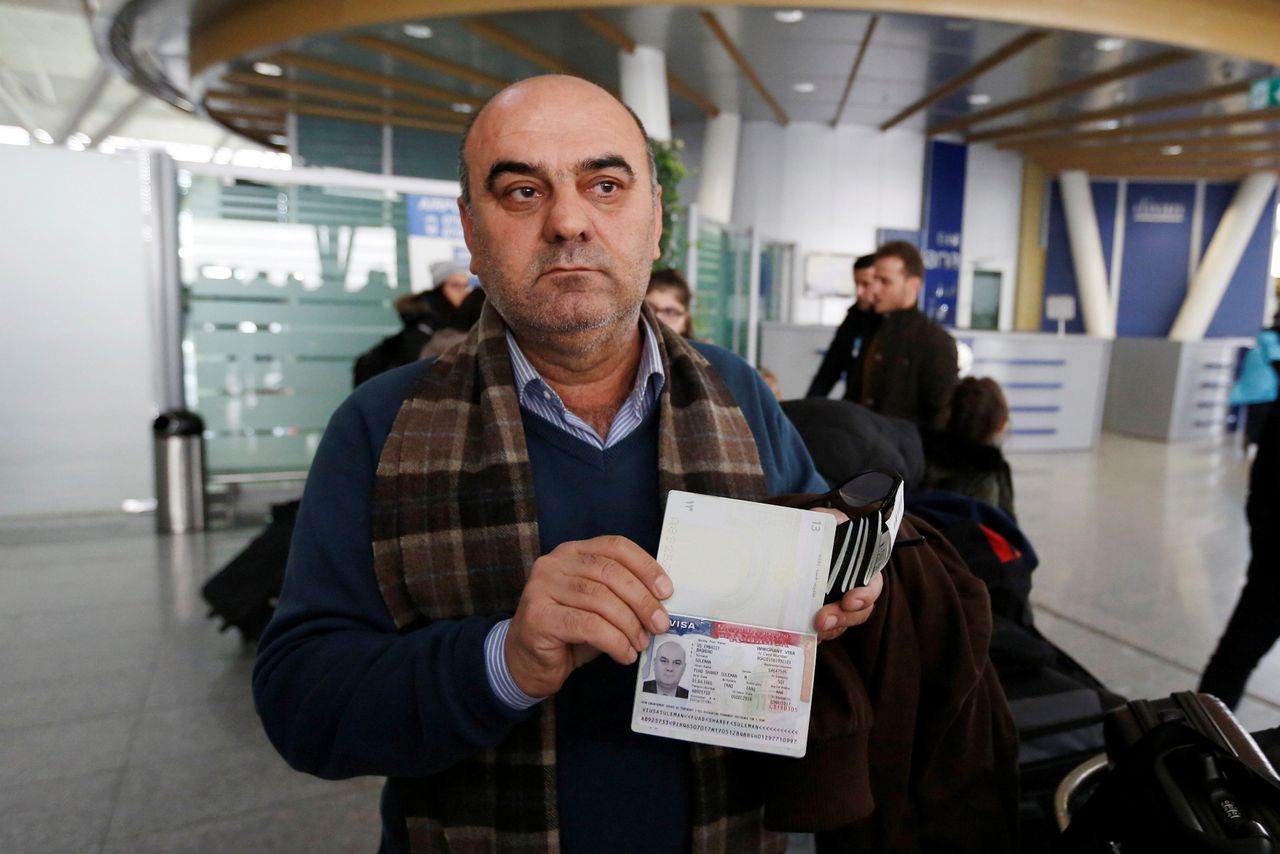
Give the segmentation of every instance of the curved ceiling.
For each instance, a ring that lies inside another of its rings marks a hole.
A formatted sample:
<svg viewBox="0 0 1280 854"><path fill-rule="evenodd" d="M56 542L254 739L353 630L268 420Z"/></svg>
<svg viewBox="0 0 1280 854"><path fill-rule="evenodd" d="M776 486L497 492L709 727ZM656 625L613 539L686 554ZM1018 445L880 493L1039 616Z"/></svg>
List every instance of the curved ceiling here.
<svg viewBox="0 0 1280 854"><path fill-rule="evenodd" d="M990 2L897 2L897 9L953 11L949 16L861 11L862 2L806 9L802 21L780 22L774 6L615 6L476 14L530 3L435 3L432 17L420 16L421 4L390 0L309 2L303 15L297 0L196 2L121 1L114 13L104 13L99 42L158 95L193 103L230 128L266 142L286 131L288 112L446 132L459 130L468 112L507 82L550 71L573 72L616 90L619 50L645 43L665 51L675 125L729 110L749 120L906 128L1019 148L1049 168L1083 168L1099 173L1212 177L1280 166L1280 111L1249 112L1248 82L1274 74L1273 55L1280 55L1280 19L1259 2L1042 2L1020 5ZM1098 22L1100 33L1058 28L1085 20ZM1231 54L1202 48L1231 43ZM190 53L175 50L189 34ZM1116 38L1136 33L1160 39ZM187 63L203 72L189 77Z"/></svg>

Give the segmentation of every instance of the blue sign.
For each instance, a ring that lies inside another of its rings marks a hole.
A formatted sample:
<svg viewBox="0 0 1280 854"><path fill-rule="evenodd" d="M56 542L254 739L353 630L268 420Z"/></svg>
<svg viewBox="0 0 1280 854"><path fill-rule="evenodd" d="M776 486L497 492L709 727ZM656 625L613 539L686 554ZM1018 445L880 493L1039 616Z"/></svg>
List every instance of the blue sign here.
<svg viewBox="0 0 1280 854"><path fill-rule="evenodd" d="M456 197L406 194L406 203L408 217L409 235L462 241L463 233Z"/></svg>
<svg viewBox="0 0 1280 854"><path fill-rule="evenodd" d="M1196 193L1195 185L1190 183L1146 182L1129 182L1127 186L1123 250L1120 262L1116 333L1122 337L1167 337L1187 294L1189 254Z"/></svg>
<svg viewBox="0 0 1280 854"><path fill-rule="evenodd" d="M922 218L924 243L921 247L925 268L922 311L944 326L954 327L957 295L960 271L965 183L967 164L967 148L964 144L930 141L926 164L924 209Z"/></svg>

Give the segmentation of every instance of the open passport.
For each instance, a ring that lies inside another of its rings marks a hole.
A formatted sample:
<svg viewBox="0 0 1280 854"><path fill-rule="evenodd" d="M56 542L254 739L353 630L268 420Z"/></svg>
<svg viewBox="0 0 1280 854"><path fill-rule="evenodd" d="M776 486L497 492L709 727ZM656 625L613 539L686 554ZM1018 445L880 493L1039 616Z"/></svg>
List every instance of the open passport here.
<svg viewBox="0 0 1280 854"><path fill-rule="evenodd" d="M640 660L632 719L633 731L677 739L798 757L806 750L817 646L813 621L825 598L837 524L828 514L672 490L668 498L657 558L672 580L675 592L665 603L672 620L667 634L654 636Z"/></svg>

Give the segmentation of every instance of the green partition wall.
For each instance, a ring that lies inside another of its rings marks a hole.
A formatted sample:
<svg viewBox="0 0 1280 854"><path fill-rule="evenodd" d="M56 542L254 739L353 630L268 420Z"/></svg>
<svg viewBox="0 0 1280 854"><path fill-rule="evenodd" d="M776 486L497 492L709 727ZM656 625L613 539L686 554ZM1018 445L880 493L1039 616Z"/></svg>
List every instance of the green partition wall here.
<svg viewBox="0 0 1280 854"><path fill-rule="evenodd" d="M696 264L696 289L694 311L694 329L697 336L734 351L741 355L746 356L747 296L750 255L750 242L747 234L707 220L697 222Z"/></svg>
<svg viewBox="0 0 1280 854"><path fill-rule="evenodd" d="M184 303L184 390L187 405L205 419L208 466L210 473L306 470L330 414L352 389L352 364L358 355L400 327L393 299L408 292L405 197L380 191L330 189L311 186L269 186L196 176L180 182L180 257Z"/></svg>

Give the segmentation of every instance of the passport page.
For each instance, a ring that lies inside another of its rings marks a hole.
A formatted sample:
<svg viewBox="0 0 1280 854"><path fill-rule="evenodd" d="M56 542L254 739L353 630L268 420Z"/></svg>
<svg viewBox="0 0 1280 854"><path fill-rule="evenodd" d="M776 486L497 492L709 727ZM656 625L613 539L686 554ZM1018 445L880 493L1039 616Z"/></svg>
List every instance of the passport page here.
<svg viewBox="0 0 1280 854"><path fill-rule="evenodd" d="M674 593L664 604L668 611L722 622L780 629L791 632L814 633L813 620L823 601L829 572L836 520L828 514L674 490L669 493L657 559L672 580Z"/></svg>

